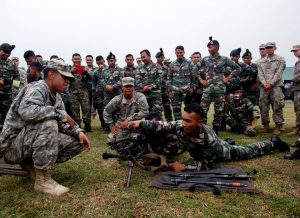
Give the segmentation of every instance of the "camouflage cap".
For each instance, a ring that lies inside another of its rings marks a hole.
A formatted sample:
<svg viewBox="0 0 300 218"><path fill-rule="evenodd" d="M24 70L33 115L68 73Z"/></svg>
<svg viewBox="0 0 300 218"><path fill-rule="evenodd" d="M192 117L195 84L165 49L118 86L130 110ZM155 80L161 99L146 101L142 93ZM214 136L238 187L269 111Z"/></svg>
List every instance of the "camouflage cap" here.
<svg viewBox="0 0 300 218"><path fill-rule="evenodd" d="M266 49L268 47L272 47L276 48L276 43L274 42L269 42L265 44Z"/></svg>
<svg viewBox="0 0 300 218"><path fill-rule="evenodd" d="M19 58L17 57L12 57L11 59L12 61L16 60L19 61Z"/></svg>
<svg viewBox="0 0 300 218"><path fill-rule="evenodd" d="M163 61L166 63L171 63L171 60L168 58Z"/></svg>
<svg viewBox="0 0 300 218"><path fill-rule="evenodd" d="M125 86L130 85L134 86L134 82L135 82L134 78L130 77L124 77L122 80L122 86Z"/></svg>
<svg viewBox="0 0 300 218"><path fill-rule="evenodd" d="M7 43L4 43L0 45L0 50L2 50L6 52L11 52L15 47L15 45L11 45Z"/></svg>
<svg viewBox="0 0 300 218"><path fill-rule="evenodd" d="M299 50L300 50L300 45L294 45L291 51L292 52Z"/></svg>
<svg viewBox="0 0 300 218"><path fill-rule="evenodd" d="M74 78L74 77L70 71L68 66L64 61L56 59L54 59L50 61L49 62L46 67L49 68L51 68L58 71L61 75L66 77L73 78Z"/></svg>
<svg viewBox="0 0 300 218"><path fill-rule="evenodd" d="M261 44L260 46L259 44L259 49L265 49L266 47L266 45L265 44Z"/></svg>
<svg viewBox="0 0 300 218"><path fill-rule="evenodd" d="M142 61L143 60L139 57L137 58L136 59L137 63L138 61Z"/></svg>

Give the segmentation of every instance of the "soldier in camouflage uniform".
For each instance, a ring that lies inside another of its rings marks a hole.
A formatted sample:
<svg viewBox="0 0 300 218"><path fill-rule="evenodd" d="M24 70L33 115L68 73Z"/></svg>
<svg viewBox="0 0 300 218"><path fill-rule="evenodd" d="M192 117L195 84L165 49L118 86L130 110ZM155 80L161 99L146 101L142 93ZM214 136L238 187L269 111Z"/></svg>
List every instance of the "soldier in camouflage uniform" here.
<svg viewBox="0 0 300 218"><path fill-rule="evenodd" d="M151 59L151 53L147 50L146 49L140 52L142 60L144 64L139 67L137 76L136 77L136 90L143 93L146 96L149 107L149 111L157 113L161 116L162 110L163 110L162 105L161 86L161 82L162 70L159 69L156 64L153 63Z"/></svg>
<svg viewBox="0 0 300 218"><path fill-rule="evenodd" d="M217 40L213 40L210 36L210 41L207 45L210 56L205 57L201 60L200 64L199 79L204 88L203 95L201 101L201 105L205 112L204 122L207 122L207 114L210 105L213 100L214 102L214 108L215 110L213 124L213 128L217 134L219 130L220 130L225 101L226 91L226 86L229 82L237 77L240 71L240 67L233 62L228 58L224 56L219 55L219 43Z"/></svg>
<svg viewBox="0 0 300 218"><path fill-rule="evenodd" d="M106 70L107 66L105 65L105 61L103 57L101 56L97 56L96 59L97 65L98 63L98 68L94 71L93 82L92 87L94 95L93 99L94 105L95 110L98 112L99 119L101 124L101 127L102 131L107 132L109 132L110 131L103 118L104 102L104 93L105 87L103 86L104 76L104 71Z"/></svg>
<svg viewBox="0 0 300 218"><path fill-rule="evenodd" d="M180 146L190 154L197 162L196 168L199 170L209 168L214 162L234 160L243 160L258 157L270 153L275 150L284 151L289 150L289 146L279 138L275 136L271 137L271 141L265 141L257 142L244 146L232 145L217 136L213 129L203 123L203 121L205 114L204 110L197 103L191 103L184 108L184 112L182 114L182 120L167 122L158 122L146 120L132 121L128 123L128 128L143 129L147 131L158 132L162 130L167 134L171 134L175 135ZM178 162L176 162L170 165L176 171L181 171L185 169L190 169L192 168Z"/></svg>
<svg viewBox="0 0 300 218"><path fill-rule="evenodd" d="M14 45L11 45L7 43L4 43L0 45L0 132L1 130L7 113L9 109L12 102L12 90L13 80L19 78L19 75L17 67L14 63L14 62L9 59L11 52L15 47Z"/></svg>
<svg viewBox="0 0 300 218"><path fill-rule="evenodd" d="M91 115L93 118L94 119L96 115L96 113L93 102L93 94L92 87L94 72L97 68L97 67L93 65L94 60L92 55L87 55L85 59L86 59L86 65L87 63L86 70L92 79L88 80L89 84L88 83L89 98L91 111Z"/></svg>
<svg viewBox="0 0 300 218"><path fill-rule="evenodd" d="M125 58L126 65L123 69L122 71L122 75L125 77L130 77L135 78L137 74L138 70L136 66L134 64L134 58L132 54L127 54Z"/></svg>
<svg viewBox="0 0 300 218"><path fill-rule="evenodd" d="M192 95L194 91L194 86L192 70L192 65L190 61L184 57L185 52L183 46L177 46L175 49L175 53L177 57L175 61L170 64L168 75L167 85L168 89L169 97L171 101L174 117L175 121L181 118L181 105L185 102L185 98L188 93Z"/></svg>
<svg viewBox="0 0 300 218"><path fill-rule="evenodd" d="M102 84L104 88L104 107L107 105L112 98L120 94L121 92L121 80L123 77L121 68L117 66L116 62L116 58L114 54L110 52L106 59L108 63L108 67L104 70L104 79L102 83Z"/></svg>
<svg viewBox="0 0 300 218"><path fill-rule="evenodd" d="M68 70L66 65L62 62L52 60L44 71L45 79L28 85L20 91L8 113L5 122L3 130L0 135L0 158L4 157L5 161L12 164L19 164L28 171L31 179L35 182L34 189L40 192L56 196L62 195L69 191L69 188L62 186L52 179L48 170L57 163L65 162L81 152L85 148L89 149L91 145L88 139L72 118L66 114L66 112L59 92L64 92L68 86L73 76Z"/></svg>
<svg viewBox="0 0 300 218"><path fill-rule="evenodd" d="M156 64L158 68L162 71L161 87L162 99L163 109L165 118L167 121L171 121L172 120L172 116L171 103L168 95L167 88L167 82L166 84L168 73L168 66L167 68L164 64L164 61L165 57L162 48L161 48L159 52L157 52L156 56L157 62Z"/></svg>
<svg viewBox="0 0 300 218"><path fill-rule="evenodd" d="M239 134L243 133L248 136L255 136L256 132L255 128L256 128L257 121L260 117L260 114L258 108L254 106L250 100L246 98L242 98L243 94L243 90L236 90L233 96L232 100L229 104L228 111L229 112L225 114L226 119L226 123L231 127L231 131L234 133Z"/></svg>
<svg viewBox="0 0 300 218"><path fill-rule="evenodd" d="M131 77L124 77L122 80L122 89L123 93L115 97L106 105L103 113L104 119L107 125L109 125L111 132L108 136L108 142L114 142L115 140L119 140L127 137L129 134L128 130L126 129L129 121L143 119L149 112L149 107L145 95L139 92L134 91L134 79Z"/></svg>
<svg viewBox="0 0 300 218"><path fill-rule="evenodd" d="M269 114L270 105L272 106L273 114L273 119L276 126L273 133L276 135L280 135L284 122L283 112L284 102L284 95L282 90L283 82L282 74L285 67L285 62L284 58L279 56L274 53L276 49L276 44L273 42L269 42L266 44L266 48L268 56L264 58L258 62L258 73L259 79L262 85L260 94L260 98L261 112L263 128L262 132L269 132L269 125L270 121Z"/></svg>

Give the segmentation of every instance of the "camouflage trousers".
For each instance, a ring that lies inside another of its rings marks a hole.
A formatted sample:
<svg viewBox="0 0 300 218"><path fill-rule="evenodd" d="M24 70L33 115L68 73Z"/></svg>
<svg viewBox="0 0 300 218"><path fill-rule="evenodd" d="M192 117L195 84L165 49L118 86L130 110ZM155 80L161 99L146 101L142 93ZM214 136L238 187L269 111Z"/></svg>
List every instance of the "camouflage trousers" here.
<svg viewBox="0 0 300 218"><path fill-rule="evenodd" d="M168 121L172 121L172 116L171 103L167 93L166 92L162 92L162 100L164 115L166 120Z"/></svg>
<svg viewBox="0 0 300 218"><path fill-rule="evenodd" d="M298 91L294 91L294 109L296 116L296 126L300 127L300 90Z"/></svg>
<svg viewBox="0 0 300 218"><path fill-rule="evenodd" d="M259 91L245 91L243 96L244 98L248 98L253 104L254 105L258 105L259 93Z"/></svg>
<svg viewBox="0 0 300 218"><path fill-rule="evenodd" d="M240 134L242 133L248 136L255 136L257 132L256 131L255 129L251 129L247 130L247 128L250 124L251 126L252 121L245 120L235 119L231 116L227 114L228 115L225 115L226 124L230 126L233 133Z"/></svg>
<svg viewBox="0 0 300 218"><path fill-rule="evenodd" d="M244 160L253 158L265 155L275 150L272 142L270 141L265 141L257 142L243 146L235 145L231 145L227 142L222 140L221 145L219 145L217 153L217 161L221 161L240 160Z"/></svg>
<svg viewBox="0 0 300 218"><path fill-rule="evenodd" d="M70 93L70 105L71 115L74 120L79 124L81 124L80 107L82 111L82 118L84 123L91 123L91 109L89 97L89 92L86 90L83 91L79 93Z"/></svg>
<svg viewBox="0 0 300 218"><path fill-rule="evenodd" d="M260 97L260 103L259 101L261 112L262 124L267 126L270 122L269 114L270 106L271 105L273 112L273 120L275 124L280 126L284 124L283 109L283 108L285 104L284 99L284 95L281 87L272 87L270 91L266 92L263 88L261 88Z"/></svg>
<svg viewBox="0 0 300 218"><path fill-rule="evenodd" d="M186 102L185 101L186 96L187 92L179 90L173 90L173 99L172 97L171 101L174 117L175 120L180 120L182 119L181 115L181 111L182 103Z"/></svg>
<svg viewBox="0 0 300 218"><path fill-rule="evenodd" d="M0 94L0 132L2 128L5 120L6 116L11 104L12 104L12 95L8 94Z"/></svg>
<svg viewBox="0 0 300 218"><path fill-rule="evenodd" d="M12 164L21 163L28 160L32 160L35 168L43 170L47 170L52 167L56 163L62 163L70 159L75 156L81 152L84 146L77 139L73 137L59 132L58 128L58 124L56 120L49 120L35 124L30 124L23 128L4 153L4 157L7 162Z"/></svg>
<svg viewBox="0 0 300 218"><path fill-rule="evenodd" d="M147 102L149 106L149 112L152 113L156 113L160 115L161 116L163 110L162 103L162 96L160 92L158 93L153 93L150 95L146 95Z"/></svg>
<svg viewBox="0 0 300 218"><path fill-rule="evenodd" d="M214 88L208 87L210 88L205 89L202 96L201 102L200 104L203 109L205 113L204 123L205 121L207 124L207 113L208 113L211 102L214 101L214 115L213 126L217 128L218 129L220 129L222 121L223 112L225 103L225 98L226 94L221 92L218 92L218 90L215 90L219 87Z"/></svg>
<svg viewBox="0 0 300 218"><path fill-rule="evenodd" d="M104 98L103 94L99 94L95 93L95 95L93 99L93 105L95 109L95 112L99 113L98 114L102 129L104 127L105 123L103 118L104 104Z"/></svg>

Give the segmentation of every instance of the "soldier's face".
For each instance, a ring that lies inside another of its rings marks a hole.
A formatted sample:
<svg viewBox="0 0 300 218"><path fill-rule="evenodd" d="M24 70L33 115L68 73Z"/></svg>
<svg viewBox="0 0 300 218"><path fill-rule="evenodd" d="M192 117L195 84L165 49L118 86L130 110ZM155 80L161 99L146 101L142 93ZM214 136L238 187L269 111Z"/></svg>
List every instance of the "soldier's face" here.
<svg viewBox="0 0 300 218"><path fill-rule="evenodd" d="M76 66L80 66L81 64L81 62L82 60L80 56L74 56L72 59L73 65Z"/></svg>
<svg viewBox="0 0 300 218"><path fill-rule="evenodd" d="M203 119L196 114L195 112L189 113L185 111L182 114L182 124L184 132L190 134L188 133L193 133L197 132L201 128L203 123Z"/></svg>
<svg viewBox="0 0 300 218"><path fill-rule="evenodd" d="M238 55L234 55L236 56L230 56L231 60L234 62L238 63L240 56Z"/></svg>
<svg viewBox="0 0 300 218"><path fill-rule="evenodd" d="M244 55L243 60L244 63L249 65L250 63L251 65L252 57L250 56L245 56Z"/></svg>
<svg viewBox="0 0 300 218"><path fill-rule="evenodd" d="M265 48L261 48L260 47L259 52L261 56L265 56L267 53L266 54L266 49Z"/></svg>
<svg viewBox="0 0 300 218"><path fill-rule="evenodd" d="M109 67L113 68L114 66L115 68L116 59L110 59L108 60L107 60Z"/></svg>
<svg viewBox="0 0 300 218"><path fill-rule="evenodd" d="M11 52L0 50L0 59L6 61L9 57L11 53Z"/></svg>
<svg viewBox="0 0 300 218"><path fill-rule="evenodd" d="M272 55L273 55L276 49L275 47L266 47L266 51L267 55L271 56Z"/></svg>
<svg viewBox="0 0 300 218"><path fill-rule="evenodd" d="M132 67L134 64L134 58L131 56L129 56L125 58L125 61L128 67Z"/></svg>
<svg viewBox="0 0 300 218"><path fill-rule="evenodd" d="M50 90L52 89L53 91L61 93L65 92L68 87L70 83L70 78L68 77L66 77L57 72L54 72L50 71L48 77L49 75L49 79L50 83L49 86Z"/></svg>
<svg viewBox="0 0 300 218"><path fill-rule="evenodd" d="M165 58L163 55L157 58L157 62L160 64L162 64Z"/></svg>
<svg viewBox="0 0 300 218"><path fill-rule="evenodd" d="M215 55L218 51L218 48L217 47L213 45L209 45L208 47L208 51L211 55Z"/></svg>
<svg viewBox="0 0 300 218"><path fill-rule="evenodd" d="M296 51L293 51L293 52L295 56L296 57L300 58L300 49Z"/></svg>
<svg viewBox="0 0 300 218"><path fill-rule="evenodd" d="M122 89L124 96L126 99L131 99L133 95L134 87L135 86L129 85L125 85L127 86L123 86Z"/></svg>
<svg viewBox="0 0 300 218"><path fill-rule="evenodd" d="M28 66L33 62L35 62L37 60L35 55L34 55L32 56L31 56L25 59L26 62Z"/></svg>
<svg viewBox="0 0 300 218"><path fill-rule="evenodd" d="M87 66L92 66L93 64L93 58L92 57L88 57L87 56L86 61Z"/></svg>
<svg viewBox="0 0 300 218"><path fill-rule="evenodd" d="M201 55L197 54L196 54L192 56L192 61L194 64L198 64L196 63L200 62L201 58Z"/></svg>
<svg viewBox="0 0 300 218"><path fill-rule="evenodd" d="M145 64L149 64L151 61L151 57L146 54L146 52L142 52L141 55L142 62Z"/></svg>
<svg viewBox="0 0 300 218"><path fill-rule="evenodd" d="M178 60L182 60L184 58L184 54L185 54L184 50L178 49L176 49L175 52L176 56Z"/></svg>

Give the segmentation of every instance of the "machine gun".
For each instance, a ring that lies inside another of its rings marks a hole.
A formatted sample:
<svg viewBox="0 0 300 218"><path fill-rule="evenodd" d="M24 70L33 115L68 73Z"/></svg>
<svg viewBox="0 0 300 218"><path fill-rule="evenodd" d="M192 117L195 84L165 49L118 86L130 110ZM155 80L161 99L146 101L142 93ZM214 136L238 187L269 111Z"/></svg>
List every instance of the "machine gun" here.
<svg viewBox="0 0 300 218"><path fill-rule="evenodd" d="M128 161L128 170L127 179L125 185L125 187L129 187L131 182L132 170L137 161L142 159L144 155L145 154L149 152L148 145L146 142L146 136L142 134L137 134L137 136L135 137L130 136L114 142L107 143L110 147L111 149L116 151L117 153L118 154L107 153L103 153L102 158L106 160L112 158L116 158L120 159L124 161Z"/></svg>

